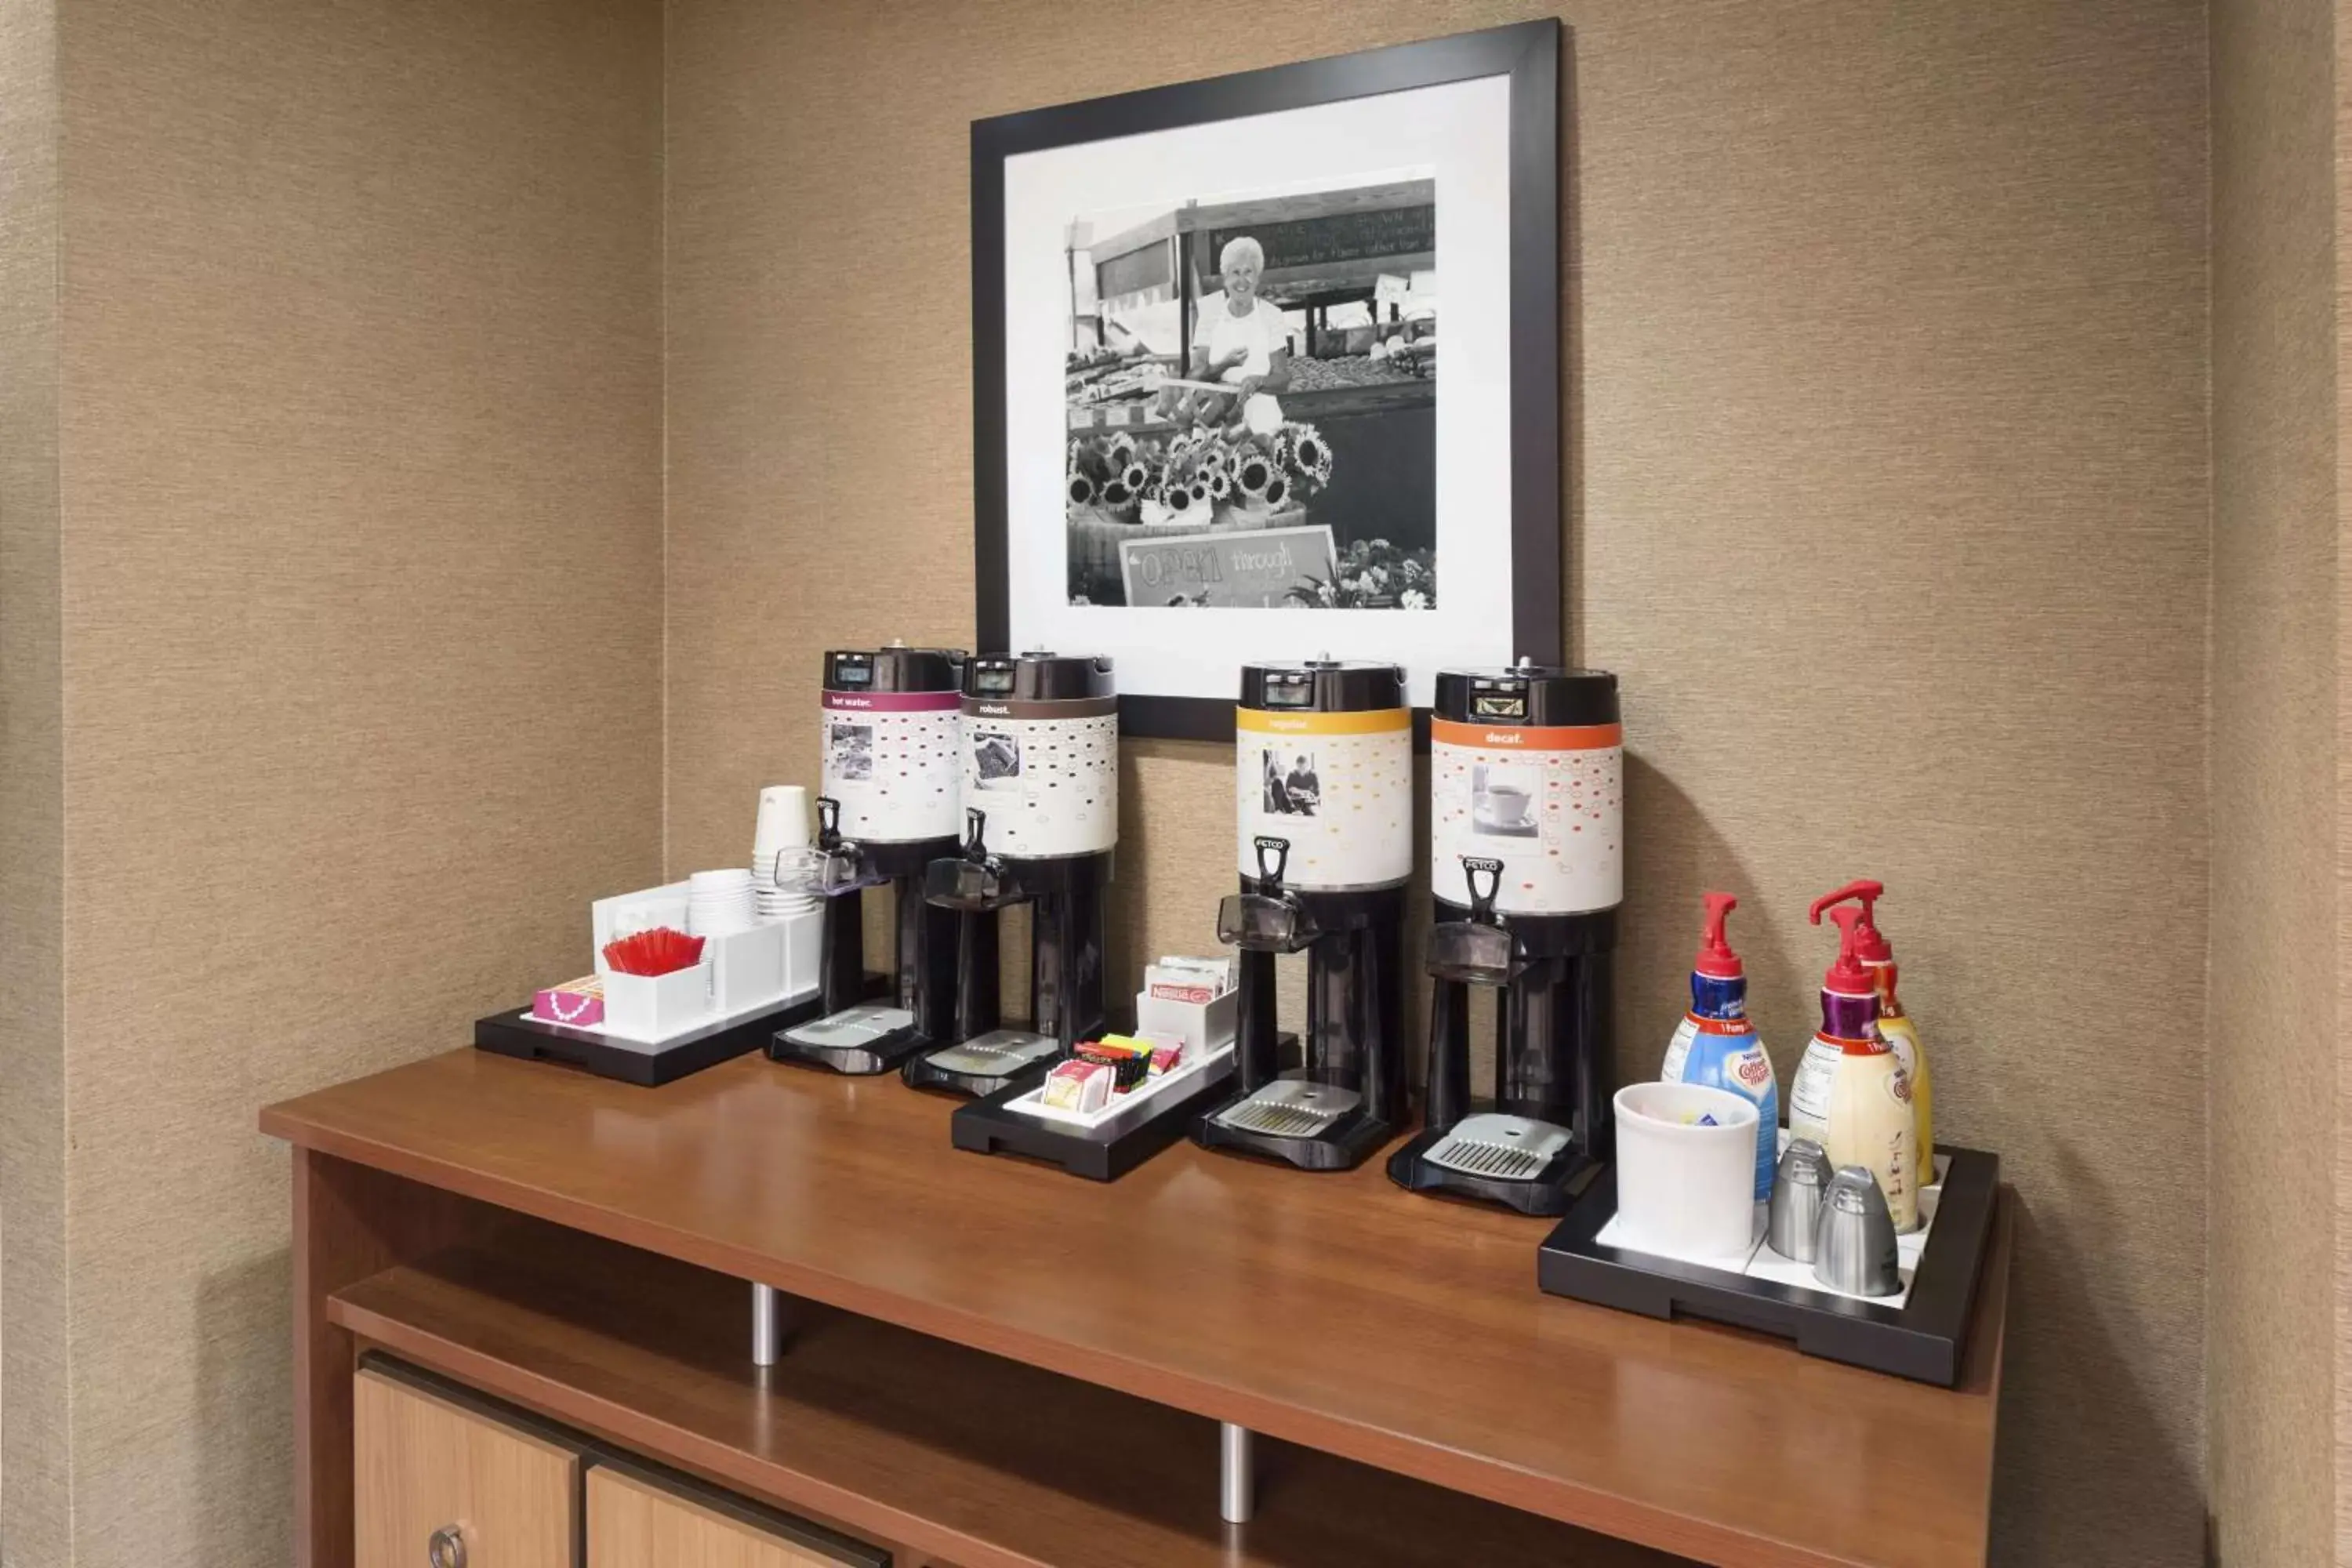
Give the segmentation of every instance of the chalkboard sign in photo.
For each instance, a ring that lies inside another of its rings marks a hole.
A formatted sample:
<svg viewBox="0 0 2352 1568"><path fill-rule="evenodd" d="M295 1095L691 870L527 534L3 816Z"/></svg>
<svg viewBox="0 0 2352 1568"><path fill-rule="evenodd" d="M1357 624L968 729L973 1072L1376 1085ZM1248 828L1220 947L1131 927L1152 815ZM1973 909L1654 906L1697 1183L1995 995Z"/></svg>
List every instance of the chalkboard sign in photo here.
<svg viewBox="0 0 2352 1568"><path fill-rule="evenodd" d="M1563 657L1559 321L1559 24L1543 21L974 122L973 168L978 626L982 648L1080 647L1117 658L1125 732L1227 739L1238 664L1257 658L1375 658L1404 664L1415 702L1425 706L1439 667Z"/></svg>

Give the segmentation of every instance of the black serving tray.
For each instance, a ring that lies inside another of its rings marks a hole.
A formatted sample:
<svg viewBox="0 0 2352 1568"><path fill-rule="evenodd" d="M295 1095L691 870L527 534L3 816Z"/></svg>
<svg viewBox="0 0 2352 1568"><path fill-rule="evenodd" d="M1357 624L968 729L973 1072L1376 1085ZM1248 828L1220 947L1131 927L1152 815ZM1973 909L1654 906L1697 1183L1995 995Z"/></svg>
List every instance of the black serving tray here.
<svg viewBox="0 0 2352 1568"><path fill-rule="evenodd" d="M818 1015L822 1002L820 991L812 987L804 995L766 1010L711 1024L651 1047L595 1030L533 1018L529 1005L477 1020L474 1043L478 1048L519 1058L560 1061L599 1076L648 1087L661 1085L761 1047L778 1031Z"/></svg>
<svg viewBox="0 0 2352 1568"><path fill-rule="evenodd" d="M1436 1164L1424 1156L1453 1131L1450 1126L1423 1130L1391 1155L1384 1169L1391 1182L1411 1192L1443 1194L1496 1204L1535 1217L1557 1217L1568 1214L1605 1167L1587 1154L1581 1145L1570 1145L1533 1178L1510 1180L1475 1175Z"/></svg>
<svg viewBox="0 0 2352 1568"><path fill-rule="evenodd" d="M1298 1169L1323 1173L1355 1169L1394 1139L1396 1130L1391 1122L1374 1119L1360 1109L1352 1110L1322 1134L1311 1137L1284 1135L1234 1128L1216 1121L1217 1115L1247 1097L1236 1091L1207 1108L1192 1131L1194 1142L1202 1148L1218 1150L1287 1163Z"/></svg>
<svg viewBox="0 0 2352 1568"><path fill-rule="evenodd" d="M1542 1244L1538 1255L1538 1284L1546 1292L1662 1319L1696 1317L1793 1339L1801 1352L1946 1387L1955 1386L1963 1365L1969 1317L1996 1212L2000 1163L1993 1153L1944 1145L1937 1152L1946 1161L1937 1207L1904 1305L1897 1307L1742 1275L1726 1269L1600 1244L1594 1239L1616 1214L1616 1171L1612 1165L1594 1182Z"/></svg>

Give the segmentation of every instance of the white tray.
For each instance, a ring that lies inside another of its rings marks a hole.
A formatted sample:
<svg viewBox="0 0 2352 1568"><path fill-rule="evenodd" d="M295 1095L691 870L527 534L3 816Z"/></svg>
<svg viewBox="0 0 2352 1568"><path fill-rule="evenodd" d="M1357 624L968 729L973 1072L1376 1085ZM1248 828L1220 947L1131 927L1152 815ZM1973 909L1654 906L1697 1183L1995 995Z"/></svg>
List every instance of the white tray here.
<svg viewBox="0 0 2352 1568"><path fill-rule="evenodd" d="M1042 1104L1042 1086L1007 1102L1003 1109L1092 1138L1118 1138L1151 1115L1154 1109L1172 1095L1180 1095L1216 1065L1232 1059L1234 1052L1231 1045L1188 1060L1173 1071L1150 1079L1127 1094L1114 1097L1103 1108L1092 1112L1074 1111Z"/></svg>
<svg viewBox="0 0 2352 1568"><path fill-rule="evenodd" d="M1653 1257L1669 1258L1743 1277L1762 1279L1893 1308L1901 1308L1907 1300L1916 1267L1925 1247L1941 1194L1940 1181L1950 1162L1939 1154L1936 1167L1936 1180L1922 1190L1918 1202L1923 1223L1914 1232L1897 1237L1898 1264L1902 1284L1896 1294L1869 1298L1837 1289L1815 1277L1811 1263L1790 1260L1773 1250L1766 1240L1769 1205L1756 1205L1750 1244L1744 1253L1727 1257L1679 1253L1632 1246L1628 1241L1622 1215L1612 1216L1593 1239L1598 1244ZM1791 1134L1784 1128L1778 1132L1780 1150L1784 1153Z"/></svg>

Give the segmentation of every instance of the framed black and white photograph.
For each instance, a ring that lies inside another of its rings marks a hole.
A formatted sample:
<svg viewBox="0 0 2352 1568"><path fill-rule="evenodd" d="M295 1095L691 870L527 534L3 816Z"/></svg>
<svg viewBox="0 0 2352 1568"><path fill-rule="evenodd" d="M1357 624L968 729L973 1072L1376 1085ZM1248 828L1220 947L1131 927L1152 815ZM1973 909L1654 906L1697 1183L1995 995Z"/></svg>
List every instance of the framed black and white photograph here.
<svg viewBox="0 0 2352 1568"><path fill-rule="evenodd" d="M1126 733L1229 738L1238 665L1263 659L1381 658L1405 665L1412 702L1426 707L1439 667L1561 658L1558 23L1545 21L978 121L973 126L976 490L980 646L1071 649L1116 658ZM1286 757L1267 790L1311 809L1313 767Z"/></svg>

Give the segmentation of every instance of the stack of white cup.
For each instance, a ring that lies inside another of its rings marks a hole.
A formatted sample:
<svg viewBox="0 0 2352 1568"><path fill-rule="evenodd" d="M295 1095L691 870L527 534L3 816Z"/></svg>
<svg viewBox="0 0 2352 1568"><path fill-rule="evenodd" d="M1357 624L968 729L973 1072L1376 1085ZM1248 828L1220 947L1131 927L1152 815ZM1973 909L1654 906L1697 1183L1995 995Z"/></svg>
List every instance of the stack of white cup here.
<svg viewBox="0 0 2352 1568"><path fill-rule="evenodd" d="M688 934L717 938L750 929L756 923L756 906L752 875L746 869L730 868L694 872L689 879L688 908Z"/></svg>
<svg viewBox="0 0 2352 1568"><path fill-rule="evenodd" d="M776 785L761 789L750 871L758 915L763 921L780 921L815 906L807 793L802 786Z"/></svg>

